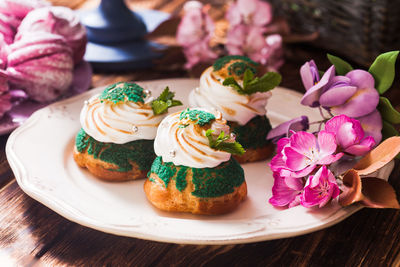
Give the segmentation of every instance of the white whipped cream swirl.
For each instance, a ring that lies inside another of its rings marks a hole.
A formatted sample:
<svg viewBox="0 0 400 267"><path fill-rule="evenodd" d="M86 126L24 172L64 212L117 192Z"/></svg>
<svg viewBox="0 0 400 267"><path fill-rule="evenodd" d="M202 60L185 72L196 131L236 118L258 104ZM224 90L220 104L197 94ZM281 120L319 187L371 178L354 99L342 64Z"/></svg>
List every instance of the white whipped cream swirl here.
<svg viewBox="0 0 400 267"><path fill-rule="evenodd" d="M207 127L202 127L186 119L180 120L180 111L169 115L162 121L158 129L154 144L154 149L157 156L161 156L164 162L171 162L175 165L181 165L196 168L213 168L230 159L231 155L230 153L223 151L216 150L210 147L208 139L205 134ZM218 136L222 130L227 134L229 134L229 127L226 123L226 120L222 119L222 114L217 111L212 112L212 111L197 108L197 110L205 111L214 114L216 119L211 122L211 129L214 130L213 136ZM187 127L181 126L183 125L187 125Z"/></svg>
<svg viewBox="0 0 400 267"><path fill-rule="evenodd" d="M157 132L157 128L163 118L167 114L158 115L154 115L150 104L152 98L147 99L144 103L128 101L115 103L111 101L101 101L98 94L85 101L85 104L81 111L80 118L81 125L85 132L96 140L102 142L109 142L118 144L122 144L133 141L142 139L151 140L155 138Z"/></svg>
<svg viewBox="0 0 400 267"><path fill-rule="evenodd" d="M226 120L236 122L240 125L244 125L257 115L266 115L266 105L268 100L271 96L271 92L259 92L249 95L239 95L234 89L229 86L225 86L221 83L225 79L214 72L212 65L203 72L200 78L200 86L192 91L189 96L189 103L191 107L196 107L215 108L220 111ZM242 81L238 81L239 84L242 84Z"/></svg>

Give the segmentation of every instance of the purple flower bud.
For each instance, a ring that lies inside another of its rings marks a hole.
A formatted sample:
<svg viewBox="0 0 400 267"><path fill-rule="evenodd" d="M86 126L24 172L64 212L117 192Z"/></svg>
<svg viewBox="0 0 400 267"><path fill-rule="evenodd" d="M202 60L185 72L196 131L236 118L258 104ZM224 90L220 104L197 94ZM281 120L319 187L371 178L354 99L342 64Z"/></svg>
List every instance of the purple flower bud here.
<svg viewBox="0 0 400 267"><path fill-rule="evenodd" d="M302 116L285 122L270 130L267 136L267 139L272 141L273 143L277 143L279 139L290 136L290 132L293 131L297 132L300 131L304 131L308 130L309 126L309 121L307 116Z"/></svg>
<svg viewBox="0 0 400 267"><path fill-rule="evenodd" d="M320 81L320 77L319 74L318 69L314 61L315 60L309 60L311 61L305 63L300 69L300 73L303 84L306 90L308 90L309 89Z"/></svg>
<svg viewBox="0 0 400 267"><path fill-rule="evenodd" d="M320 95L326 85L330 83L335 74L335 67L332 65L324 74L320 81L307 90L303 97L302 96L301 104L306 105L312 107L317 107L320 105L319 101Z"/></svg>

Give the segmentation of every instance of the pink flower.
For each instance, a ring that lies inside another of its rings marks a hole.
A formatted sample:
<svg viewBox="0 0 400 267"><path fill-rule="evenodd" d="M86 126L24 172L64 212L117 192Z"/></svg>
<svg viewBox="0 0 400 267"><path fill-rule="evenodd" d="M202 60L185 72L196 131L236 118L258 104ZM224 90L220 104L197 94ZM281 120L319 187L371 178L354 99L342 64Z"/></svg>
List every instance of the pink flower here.
<svg viewBox="0 0 400 267"><path fill-rule="evenodd" d="M45 32L62 35L65 38L67 43L72 49L75 64L80 62L82 60L86 47L87 40L86 35L86 30L80 22L79 18L76 12L68 8L59 6L53 6L49 7L46 7L33 10L24 18L19 27L15 37L15 41L19 40L26 34Z"/></svg>
<svg viewBox="0 0 400 267"><path fill-rule="evenodd" d="M202 41L187 47L184 47L184 51L183 51L187 60L187 63L185 64L185 68L190 69L197 64L201 62L205 62L216 58L217 56L209 47L209 46L208 42Z"/></svg>
<svg viewBox="0 0 400 267"><path fill-rule="evenodd" d="M229 8L226 15L227 20L230 22L231 27L241 24L259 26L264 26L272 21L272 12L270 4L264 1L256 0L238 0L232 3Z"/></svg>
<svg viewBox="0 0 400 267"><path fill-rule="evenodd" d="M300 196L302 192L304 185L303 180L301 179L280 176L278 172L273 173L274 180L274 184L272 188L272 196L268 201L274 206L282 207L289 205L289 208L296 206L300 204Z"/></svg>
<svg viewBox="0 0 400 267"><path fill-rule="evenodd" d="M246 55L254 61L263 64L267 63L272 51L268 45L264 36L264 29L260 27L256 27L244 25L238 25L230 29L227 34L227 38L226 47L230 55Z"/></svg>
<svg viewBox="0 0 400 267"><path fill-rule="evenodd" d="M364 155L368 152L375 146L375 142L374 138L370 136L364 138L364 131L359 121L355 119L349 117L345 115L340 115L334 117L327 122L325 126L325 131L330 132L335 134L337 144L343 151L353 155L360 156Z"/></svg>
<svg viewBox="0 0 400 267"><path fill-rule="evenodd" d="M216 58L217 54L211 49L209 44L214 31L214 24L207 12L207 7L203 7L201 3L197 1L189 1L184 5L185 14L182 18L177 30L177 36L176 34L177 41L183 48L185 56L188 62L185 66L186 68L190 68L200 62L206 62Z"/></svg>
<svg viewBox="0 0 400 267"><path fill-rule="evenodd" d="M270 166L273 171L278 171L281 176L288 177L299 178L304 177L311 173L316 167L318 165L328 165L340 159L343 155L343 153L334 154L337 147L334 134L326 131L319 131L317 139L313 134L301 131L296 133L295 133L289 138L283 138L278 141L277 145L278 153L270 162Z"/></svg>
<svg viewBox="0 0 400 267"><path fill-rule="evenodd" d="M322 166L315 174L310 176L307 182L302 195L301 200L301 204L305 207L312 207L318 205L322 207L328 203L332 199L336 198L340 193L340 191L335 178L331 171L330 172L326 166Z"/></svg>

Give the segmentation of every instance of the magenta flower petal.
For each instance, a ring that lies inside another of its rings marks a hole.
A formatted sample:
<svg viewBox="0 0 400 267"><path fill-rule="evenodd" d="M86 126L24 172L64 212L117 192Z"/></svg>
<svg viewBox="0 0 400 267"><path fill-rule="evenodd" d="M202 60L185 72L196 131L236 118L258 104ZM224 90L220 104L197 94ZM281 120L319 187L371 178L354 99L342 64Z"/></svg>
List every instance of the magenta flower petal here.
<svg viewBox="0 0 400 267"><path fill-rule="evenodd" d="M335 198L339 195L340 191L337 185L336 180L333 174L328 170L326 166L322 166L313 176L310 176L308 181L304 189L301 200L301 204L306 207L312 207L318 205L321 207L327 204L331 199Z"/></svg>
<svg viewBox="0 0 400 267"><path fill-rule="evenodd" d="M365 132L365 136L372 136L377 144L381 143L382 137L382 132L381 134L382 126L382 121L380 113L375 109L373 112L362 117L356 118L360 121L361 125Z"/></svg>
<svg viewBox="0 0 400 267"><path fill-rule="evenodd" d="M314 164L312 164L303 169L299 171L294 171L287 169L281 168L279 171L280 175L284 177L301 178L302 178L308 175L315 169L316 165Z"/></svg>
<svg viewBox="0 0 400 267"><path fill-rule="evenodd" d="M298 152L294 149L291 147L287 147L284 149L284 153L286 156L287 157L286 162L287 167L293 171L298 171L303 169L307 167L307 158L305 155Z"/></svg>
<svg viewBox="0 0 400 267"><path fill-rule="evenodd" d="M364 138L364 132L362 128L360 123L356 120L352 120L352 121L347 122L342 125L337 133L337 137L338 143L342 148L343 149L345 149L352 145L357 144Z"/></svg>
<svg viewBox="0 0 400 267"><path fill-rule="evenodd" d="M299 153L307 156L310 157L312 156L312 148L315 148L317 143L316 142L316 138L313 134L306 132L301 131L303 132L298 132L290 137L290 146Z"/></svg>
<svg viewBox="0 0 400 267"><path fill-rule="evenodd" d="M320 131L318 134L318 143L321 155L329 155L333 154L336 150L337 147L336 142L335 136L333 133L326 131Z"/></svg>
<svg viewBox="0 0 400 267"><path fill-rule="evenodd" d="M287 168L286 162L283 159L283 158L282 154L277 154L271 159L270 164L269 164L272 171L278 171L284 168Z"/></svg>
<svg viewBox="0 0 400 267"><path fill-rule="evenodd" d="M338 153L334 155L327 155L323 157L319 160L318 160L317 164L322 165L328 165L339 160L344 154L342 153Z"/></svg>
<svg viewBox="0 0 400 267"><path fill-rule="evenodd" d="M270 203L274 206L280 206L278 207L286 206L295 200L296 196L297 196L302 192L300 191L303 187L303 183L301 179L294 179L290 180L290 184L291 186L290 188L284 180L288 178L281 177L278 173L274 172L273 176L274 178L274 184L272 188L272 195L273 195L269 200Z"/></svg>
<svg viewBox="0 0 400 267"><path fill-rule="evenodd" d="M339 115L337 116L336 116L327 121L325 125L325 131L331 132L336 134L339 130L342 125L347 122L350 122L350 118L345 115Z"/></svg>
<svg viewBox="0 0 400 267"><path fill-rule="evenodd" d="M302 96L301 104L306 105L311 107L315 107L319 106L319 100L321 92L324 86L326 86L329 82L334 76L335 72L335 67L331 66L324 74L320 81L316 84L307 90L303 97Z"/></svg>
<svg viewBox="0 0 400 267"><path fill-rule="evenodd" d="M281 152L285 146L286 147L290 142L290 139L288 138L281 138L277 143L277 152L280 153L281 153Z"/></svg>
<svg viewBox="0 0 400 267"><path fill-rule="evenodd" d="M344 150L346 152L357 156L361 156L364 155L370 151L375 145L376 144L374 139L372 136L368 136L358 144L353 145L348 147Z"/></svg>

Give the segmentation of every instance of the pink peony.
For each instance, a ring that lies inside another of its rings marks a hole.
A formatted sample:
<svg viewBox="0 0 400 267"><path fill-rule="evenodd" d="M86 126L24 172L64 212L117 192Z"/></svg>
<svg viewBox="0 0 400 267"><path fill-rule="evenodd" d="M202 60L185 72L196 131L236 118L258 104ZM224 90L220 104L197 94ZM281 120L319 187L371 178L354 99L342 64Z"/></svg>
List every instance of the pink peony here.
<svg viewBox="0 0 400 267"><path fill-rule="evenodd" d="M226 17L232 27L242 24L246 25L250 25L262 27L271 22L272 18L272 10L270 4L264 1L258 0L237 0L231 4L227 12Z"/></svg>
<svg viewBox="0 0 400 267"><path fill-rule="evenodd" d="M48 33L39 33L41 34L24 35L24 37L10 46L10 53L8 56L8 64L6 72L9 77L10 84L15 88L25 90L31 98L40 102L44 102L53 100L67 90L72 83L73 73L73 67L72 52L62 36Z"/></svg>
<svg viewBox="0 0 400 267"><path fill-rule="evenodd" d="M340 159L343 155L343 153L334 154L337 147L334 134L326 131L319 131L317 139L313 134L301 131L295 133L289 138L283 138L278 141L277 146L277 155L271 160L270 165L272 171L277 172L282 176L287 177L300 178L308 175L319 165L328 165Z"/></svg>
<svg viewBox="0 0 400 267"><path fill-rule="evenodd" d="M176 37L178 42L183 48L185 56L187 60L186 68L190 68L200 62L206 62L215 59L218 55L210 48L209 44L214 31L214 24L207 12L206 8L198 1L190 1L185 4L184 9L185 13L178 27Z"/></svg>
<svg viewBox="0 0 400 267"><path fill-rule="evenodd" d="M301 205L305 207L312 207L318 205L320 208L324 206L332 199L336 198L340 193L340 191L335 178L331 171L330 172L326 166L322 166L315 174L310 176L307 182L302 195L301 200Z"/></svg>
<svg viewBox="0 0 400 267"><path fill-rule="evenodd" d="M340 115L334 117L327 122L324 130L335 134L337 144L343 151L353 155L360 156L364 155L372 149L376 145L374 138L370 136L365 137L363 128L358 120L350 118L345 115Z"/></svg>
<svg viewBox="0 0 400 267"><path fill-rule="evenodd" d="M66 40L67 44L73 49L74 64L78 63L82 60L85 50L87 41L85 29L80 22L78 17L75 12L68 8L58 6L56 7L46 7L33 10L24 18L19 27L15 39L20 40L25 34L29 34L35 32L47 32L62 35Z"/></svg>
<svg viewBox="0 0 400 267"><path fill-rule="evenodd" d="M289 205L289 208L296 206L300 203L300 195L302 192L304 185L302 179L293 178L289 177L284 177L280 176L278 172L273 173L274 180L274 184L272 188L272 196L269 200L270 204L274 206L281 207Z"/></svg>

